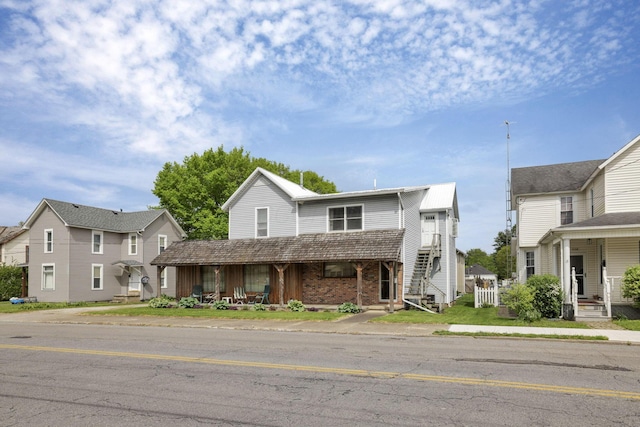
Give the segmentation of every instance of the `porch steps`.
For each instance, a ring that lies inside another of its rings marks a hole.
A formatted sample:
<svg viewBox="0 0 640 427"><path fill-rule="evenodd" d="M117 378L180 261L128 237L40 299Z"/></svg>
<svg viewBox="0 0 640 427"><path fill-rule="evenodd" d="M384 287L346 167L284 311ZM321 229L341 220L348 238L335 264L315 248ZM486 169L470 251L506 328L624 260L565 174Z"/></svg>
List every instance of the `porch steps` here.
<svg viewBox="0 0 640 427"><path fill-rule="evenodd" d="M608 316L605 304L589 302L590 303L578 303L578 310L575 316L575 321L607 321L611 319L610 316Z"/></svg>
<svg viewBox="0 0 640 427"><path fill-rule="evenodd" d="M122 303L139 302L140 300L140 292L138 291L131 291L127 294L117 294L113 296L112 302L117 303Z"/></svg>
<svg viewBox="0 0 640 427"><path fill-rule="evenodd" d="M408 293L409 294L404 297L407 298L411 295L420 295L421 282L424 278L428 279L431 274L431 272L435 258L440 257L440 251L435 247L430 250L422 250L418 252L416 261Z"/></svg>

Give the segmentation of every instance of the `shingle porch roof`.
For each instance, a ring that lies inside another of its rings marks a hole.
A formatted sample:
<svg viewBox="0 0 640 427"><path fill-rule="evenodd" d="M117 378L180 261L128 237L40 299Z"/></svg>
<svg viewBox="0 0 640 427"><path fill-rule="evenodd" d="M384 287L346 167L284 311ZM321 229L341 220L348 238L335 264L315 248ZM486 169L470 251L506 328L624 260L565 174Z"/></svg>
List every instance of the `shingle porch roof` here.
<svg viewBox="0 0 640 427"><path fill-rule="evenodd" d="M404 233L403 229L392 229L390 230L376 230L357 232L337 233L306 234L298 236L259 239L205 240L198 240L174 242L161 254L152 261L152 265L173 266L287 263L325 262L334 261L395 261L399 259Z"/></svg>

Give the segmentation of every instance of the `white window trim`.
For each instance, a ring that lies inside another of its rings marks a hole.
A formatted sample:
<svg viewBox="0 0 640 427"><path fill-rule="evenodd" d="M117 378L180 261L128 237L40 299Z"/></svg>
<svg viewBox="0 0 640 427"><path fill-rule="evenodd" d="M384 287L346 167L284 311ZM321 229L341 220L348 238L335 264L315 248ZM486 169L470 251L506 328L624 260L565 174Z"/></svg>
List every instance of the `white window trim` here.
<svg viewBox="0 0 640 427"><path fill-rule="evenodd" d="M255 230L254 234L255 238L268 238L270 235L270 211L269 207L256 207L255 210L255 218L254 222L255 226ZM259 236L258 233L258 212L261 210L266 210L267 216L267 220L266 224L267 226L266 230L267 232L265 236Z"/></svg>
<svg viewBox="0 0 640 427"><path fill-rule="evenodd" d="M131 233L129 234L128 243L128 255L137 255L138 253L138 247L139 243L138 236L136 233ZM135 248L135 252L132 251L132 238L134 238L136 243Z"/></svg>
<svg viewBox="0 0 640 427"><path fill-rule="evenodd" d="M164 247L165 251L168 245L168 239L167 235L159 234L158 237L158 254L161 254L162 252L161 248L162 248L161 242L163 238L164 240Z"/></svg>
<svg viewBox="0 0 640 427"><path fill-rule="evenodd" d="M94 254L103 254L104 237L104 233L101 231L94 230L92 231L91 242L91 253ZM99 250L95 252L95 246L94 248L95 242L93 237L97 235L101 236L100 237L100 241Z"/></svg>
<svg viewBox="0 0 640 427"><path fill-rule="evenodd" d="M167 274L167 268L164 268L161 273L160 277L161 283L161 289L165 289L168 288Z"/></svg>
<svg viewBox="0 0 640 427"><path fill-rule="evenodd" d="M560 196L560 213L559 224L562 225L567 225L575 223L575 197L572 195L568 195L566 196ZM563 224L562 218L562 214L565 213L569 213L567 212L571 212L571 222L568 222ZM563 199L570 199L571 209L569 210L564 210L563 203Z"/></svg>
<svg viewBox="0 0 640 427"><path fill-rule="evenodd" d="M326 210L326 220L327 218L326 226L327 232L331 233L352 232L365 231L365 213L364 204L350 204L348 205L342 205L328 206ZM347 207L361 207L361 228L351 230L347 229ZM342 230L330 230L331 223L330 216L330 209L337 209L342 207L345 215L343 221L344 221L344 225Z"/></svg>
<svg viewBox="0 0 640 427"><path fill-rule="evenodd" d="M104 269L103 264L92 264L91 267L91 290L103 290L104 286ZM94 287L94 281L96 277L94 275L95 270L96 266L100 268L100 287L98 288Z"/></svg>
<svg viewBox="0 0 640 427"><path fill-rule="evenodd" d="M53 253L54 246L53 235L53 229L45 229L44 232L44 253ZM52 249L48 250L49 242L48 236L49 232L51 237L50 243L51 241L51 248Z"/></svg>
<svg viewBox="0 0 640 427"><path fill-rule="evenodd" d="M55 291L55 263L43 263L41 269L41 290L44 291L48 292ZM45 288L45 277L44 268L46 267L52 267L52 288Z"/></svg>

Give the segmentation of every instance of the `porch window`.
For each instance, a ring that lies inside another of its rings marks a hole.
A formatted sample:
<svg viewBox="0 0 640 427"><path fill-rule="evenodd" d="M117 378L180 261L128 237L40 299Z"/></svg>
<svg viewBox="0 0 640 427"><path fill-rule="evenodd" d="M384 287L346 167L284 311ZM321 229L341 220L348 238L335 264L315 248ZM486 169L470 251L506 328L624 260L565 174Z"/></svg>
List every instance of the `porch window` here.
<svg viewBox="0 0 640 427"><path fill-rule="evenodd" d="M379 264L380 272L380 299L384 301L389 301L389 279L390 281L389 269L382 263ZM397 265L394 268L394 279L393 283L397 285L397 278L398 270ZM394 300L397 300L397 286L393 287L394 296Z"/></svg>
<svg viewBox="0 0 640 427"><path fill-rule="evenodd" d="M527 279L533 275L535 274L535 254L533 251L530 251L526 252L526 277Z"/></svg>
<svg viewBox="0 0 640 427"><path fill-rule="evenodd" d="M332 263L324 263L323 273L324 277L357 277L357 272L355 267L352 263L344 262L336 262Z"/></svg>
<svg viewBox="0 0 640 427"><path fill-rule="evenodd" d="M363 230L363 217L362 213L363 209L362 205L335 207L328 209L328 219L329 223L328 225L329 231L340 231Z"/></svg>
<svg viewBox="0 0 640 427"><path fill-rule="evenodd" d="M161 272L160 275L160 282L161 288L167 289L166 288L168 287L167 284L166 276L167 270L165 267Z"/></svg>
<svg viewBox="0 0 640 427"><path fill-rule="evenodd" d="M572 224L573 222L573 209L572 196L566 197L561 197L561 225Z"/></svg>
<svg viewBox="0 0 640 427"><path fill-rule="evenodd" d="M129 236L129 255L137 255L137 234L133 233L132 232Z"/></svg>
<svg viewBox="0 0 640 427"><path fill-rule="evenodd" d="M103 265L101 264L92 264L92 290L102 290L103 288Z"/></svg>
<svg viewBox="0 0 640 427"><path fill-rule="evenodd" d="M201 275L203 287L203 291L207 293L215 292L215 267L211 266L201 266ZM220 274L220 292L226 292L226 287L224 269L221 269Z"/></svg>
<svg viewBox="0 0 640 427"><path fill-rule="evenodd" d="M55 290L55 264L43 264L42 269L42 284L41 289L51 291Z"/></svg>
<svg viewBox="0 0 640 427"><path fill-rule="evenodd" d="M261 292L264 290L264 286L269 283L269 264L260 264L258 265L244 265L244 288L246 292Z"/></svg>
<svg viewBox="0 0 640 427"><path fill-rule="evenodd" d="M44 248L44 252L47 253L53 253L53 230L51 229L45 229L44 232L44 241L45 243Z"/></svg>
<svg viewBox="0 0 640 427"><path fill-rule="evenodd" d="M269 233L268 226L268 208L256 208L256 237L268 237Z"/></svg>
<svg viewBox="0 0 640 427"><path fill-rule="evenodd" d="M94 230L93 232L92 230L92 254L102 254L103 252L103 232Z"/></svg>

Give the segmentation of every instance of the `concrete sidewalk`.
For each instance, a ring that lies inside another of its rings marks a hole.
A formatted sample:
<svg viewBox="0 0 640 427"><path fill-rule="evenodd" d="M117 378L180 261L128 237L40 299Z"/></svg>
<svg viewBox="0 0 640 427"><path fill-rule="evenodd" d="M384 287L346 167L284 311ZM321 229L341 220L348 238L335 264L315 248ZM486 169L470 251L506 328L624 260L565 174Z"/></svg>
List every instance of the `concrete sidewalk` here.
<svg viewBox="0 0 640 427"><path fill-rule="evenodd" d="M265 330L295 332L311 332L353 334L410 336L424 337L431 336L437 331L445 331L467 333L483 332L501 334L567 335L598 336L606 336L610 342L619 342L640 344L640 332L623 330L520 327L497 326L389 323L369 322L373 318L385 315L385 311L371 310L334 321L291 321L269 320L250 320L207 318L134 316L90 315L82 314L88 311L110 310L114 307L85 307L51 310L28 311L16 313L0 314L0 323L32 323L87 324L135 326L180 327L249 330Z"/></svg>

